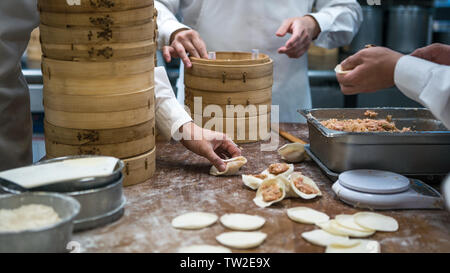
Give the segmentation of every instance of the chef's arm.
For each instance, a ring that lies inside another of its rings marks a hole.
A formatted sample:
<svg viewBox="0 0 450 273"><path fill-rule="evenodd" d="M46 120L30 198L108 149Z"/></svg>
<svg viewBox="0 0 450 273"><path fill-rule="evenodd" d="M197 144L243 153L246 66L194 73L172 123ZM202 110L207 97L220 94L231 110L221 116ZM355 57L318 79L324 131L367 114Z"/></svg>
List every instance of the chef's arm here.
<svg viewBox="0 0 450 273"><path fill-rule="evenodd" d="M450 66L437 64L426 60L410 56L403 56L396 64L394 78L396 86L401 90L403 94L427 107L434 115L444 123L446 127L450 129Z"/></svg>
<svg viewBox="0 0 450 273"><path fill-rule="evenodd" d="M160 36L158 41L162 49L163 56L166 62L171 62L172 57L181 59L186 67L190 68L192 65L187 54L188 52L192 57L203 58L208 58L205 42L200 37L197 31L191 29L177 20L174 14L178 11L180 4L180 0L161 0L159 1L155 1L155 6L158 11L158 24Z"/></svg>
<svg viewBox="0 0 450 273"><path fill-rule="evenodd" d="M356 34L363 20L362 10L356 0L317 0L315 5L317 12L308 14L313 17L318 22L321 32L315 41L315 45L326 48L334 48L350 44L353 38Z"/></svg>
<svg viewBox="0 0 450 273"><path fill-rule="evenodd" d="M193 152L206 158L221 171L225 171L225 164L219 156L225 155L228 157L235 157L241 154L240 149L224 134L204 129L199 127L193 123L189 115L177 101L174 95L164 67L155 67L155 91L156 103L155 108L156 124L159 131L166 139L173 138L180 141L185 147Z"/></svg>

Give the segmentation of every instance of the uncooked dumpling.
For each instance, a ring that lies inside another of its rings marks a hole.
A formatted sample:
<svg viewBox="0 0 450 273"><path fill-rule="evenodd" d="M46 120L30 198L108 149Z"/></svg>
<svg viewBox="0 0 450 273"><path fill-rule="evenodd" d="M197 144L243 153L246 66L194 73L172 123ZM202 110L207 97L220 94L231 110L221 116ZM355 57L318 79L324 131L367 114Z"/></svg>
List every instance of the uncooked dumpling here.
<svg viewBox="0 0 450 273"><path fill-rule="evenodd" d="M279 163L272 163L274 164L270 164L268 168L264 171L261 173L270 176L268 177L284 176L286 177L294 171L294 166L293 164Z"/></svg>
<svg viewBox="0 0 450 273"><path fill-rule="evenodd" d="M191 245L193 246L182 247L178 249L178 253L231 253L233 252L229 249L221 246L205 245Z"/></svg>
<svg viewBox="0 0 450 273"><path fill-rule="evenodd" d="M349 244L349 239L347 236L343 236L335 235L320 229L302 233L301 235L304 239L313 244L326 247L326 246L334 243L338 244L343 245Z"/></svg>
<svg viewBox="0 0 450 273"><path fill-rule="evenodd" d="M241 167L247 163L247 159L243 156L238 157L222 161L227 164L226 165L226 170L222 172L221 172L214 166L212 166L210 170L210 174L216 176L225 176L236 175L239 171Z"/></svg>
<svg viewBox="0 0 450 273"><path fill-rule="evenodd" d="M278 148L278 153L281 157L284 160L290 163L298 163L304 161L306 158L306 153L304 147L304 145L300 143L290 143L283 146L279 149Z"/></svg>
<svg viewBox="0 0 450 273"><path fill-rule="evenodd" d="M200 229L206 227L207 227L213 224L218 220L218 216L217 215L212 213L198 212L189 212L191 213L186 213L176 217L172 220L172 225L174 228L183 229Z"/></svg>
<svg viewBox="0 0 450 273"><path fill-rule="evenodd" d="M351 246L350 247L338 244L332 244L328 245L325 252L328 253L380 253L380 245L377 241L373 240L349 240L352 241L357 241L357 243Z"/></svg>
<svg viewBox="0 0 450 273"><path fill-rule="evenodd" d="M298 172L294 172L289 176L288 180L290 185L290 189L298 196L304 199L310 199L314 198L318 196L322 196L322 194L320 190L314 181L308 177L307 177L301 174L303 173Z"/></svg>
<svg viewBox="0 0 450 273"><path fill-rule="evenodd" d="M307 224L314 224L323 222L327 222L329 220L329 216L326 214L316 210L306 207L295 207L287 210L287 214L290 219L297 222Z"/></svg>
<svg viewBox="0 0 450 273"><path fill-rule="evenodd" d="M223 245L233 248L240 249L247 249L256 247L262 244L266 238L268 234L261 232L226 232L221 234L216 237L217 241Z"/></svg>
<svg viewBox="0 0 450 273"><path fill-rule="evenodd" d="M230 229L237 230L247 231L251 230L255 230L260 228L264 225L265 221L263 217L245 214L235 213L231 213L233 214L226 214L220 217L220 222L226 227Z"/></svg>
<svg viewBox="0 0 450 273"><path fill-rule="evenodd" d="M242 175L242 179L244 184L245 185L253 190L257 190L262 183L265 179L269 178L269 176L265 174L258 174L254 175Z"/></svg>
<svg viewBox="0 0 450 273"><path fill-rule="evenodd" d="M380 214L376 213L368 212L359 212L354 215L354 221L359 225L365 228L380 231L389 232L393 232L398 230L398 222L394 218Z"/></svg>
<svg viewBox="0 0 450 273"><path fill-rule="evenodd" d="M256 205L263 208L271 205L284 199L286 195L285 184L278 178L272 178L264 181L258 189L255 197L253 200Z"/></svg>
<svg viewBox="0 0 450 273"><path fill-rule="evenodd" d="M353 71L351 70L342 70L342 68L341 64L337 65L335 68L335 72L338 74L347 74Z"/></svg>

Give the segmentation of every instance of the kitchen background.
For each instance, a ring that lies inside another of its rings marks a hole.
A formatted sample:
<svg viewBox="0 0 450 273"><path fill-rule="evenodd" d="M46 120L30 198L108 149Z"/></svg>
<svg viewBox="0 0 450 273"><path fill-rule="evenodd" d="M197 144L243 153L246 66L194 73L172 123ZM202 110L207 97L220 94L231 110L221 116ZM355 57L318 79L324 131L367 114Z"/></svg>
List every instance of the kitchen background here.
<svg viewBox="0 0 450 273"><path fill-rule="evenodd" d="M436 42L450 44L450 0L380 0L381 5L368 5L372 3L377 4L378 0L360 0L364 15L364 21L359 32L351 44L341 48L330 50L312 46L308 52L309 68L309 76L314 108L340 107L421 107L420 105L404 96L396 87L372 94L349 96L342 95L335 77L334 68L341 60L363 48L367 44L382 45L409 55L415 49ZM23 72L29 86L31 102L31 110L33 118L33 160L37 161L45 155L45 146L43 134L42 77L40 69L40 59L41 53L39 43L39 33L36 29L32 35L29 46L22 60ZM176 84L179 74L179 59L175 60L170 63L165 63L160 52L158 58L158 65L165 65L175 92L177 92Z"/></svg>

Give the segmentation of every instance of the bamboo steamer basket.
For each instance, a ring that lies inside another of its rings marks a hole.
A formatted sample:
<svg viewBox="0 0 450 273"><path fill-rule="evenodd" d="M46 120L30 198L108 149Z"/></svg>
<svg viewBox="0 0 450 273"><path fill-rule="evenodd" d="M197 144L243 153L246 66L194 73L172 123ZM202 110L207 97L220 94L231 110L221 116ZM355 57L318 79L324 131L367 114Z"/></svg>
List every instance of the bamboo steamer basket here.
<svg viewBox="0 0 450 273"><path fill-rule="evenodd" d="M129 142L137 139L141 139L148 136L156 136L155 123L155 118L148 121L134 126L114 129L108 129L104 130L94 129L90 130L84 129L74 129L55 126L44 120L45 137L54 142L72 145L97 145L112 144L124 142Z"/></svg>
<svg viewBox="0 0 450 273"><path fill-rule="evenodd" d="M270 123L270 115L267 114L258 116L241 118L234 118L212 117L205 117L197 115L193 115L194 123L204 128L224 133L226 134L237 143L249 143L258 141L265 140L270 137L271 124ZM229 125L233 130L231 133L227 128ZM260 134L260 130L262 130L263 134ZM217 127L213 124L218 124Z"/></svg>
<svg viewBox="0 0 450 273"><path fill-rule="evenodd" d="M156 43L152 40L147 40L143 41L126 43L103 43L98 45L78 44L42 44L42 51L45 56L52 59L71 61L96 61L117 60L129 58L142 57L149 55L155 55L156 49Z"/></svg>
<svg viewBox="0 0 450 273"><path fill-rule="evenodd" d="M109 112L91 112L85 113L60 111L49 108L44 105L45 117L48 122L56 126L67 128L80 129L112 129L132 126L149 121L155 116L154 103L152 105L130 110Z"/></svg>
<svg viewBox="0 0 450 273"><path fill-rule="evenodd" d="M339 62L339 48L333 49L327 49L312 45L308 51L308 68L315 70L327 70L334 69Z"/></svg>
<svg viewBox="0 0 450 273"><path fill-rule="evenodd" d="M106 27L100 27L96 26L88 27L72 27L68 28L62 27L54 27L41 24L40 27L40 35L41 43L58 44L88 44L111 43L119 43L133 41L155 40L155 22L153 21L140 25L135 25L127 27L114 27L110 26Z"/></svg>
<svg viewBox="0 0 450 273"><path fill-rule="evenodd" d="M228 133L233 140L239 143L253 142L261 140L263 138L256 133L256 137L251 138L249 134L249 129L254 126L258 129L260 117L265 117L264 121L270 126L271 97L272 93L273 77L273 62L266 54L259 54L257 59L252 59L252 53L238 52L216 52L216 60L195 58L191 58L193 64L191 68L185 70L185 77L186 95L185 102L192 112L194 111L195 102L194 97L202 97L202 107L204 108L209 105L215 105L219 106L221 111L214 113L214 118L208 117L202 117L202 126L207 126L216 118L223 121L225 127L214 129L223 132L227 123L234 122L235 133ZM244 112L242 116L236 116L233 118L227 117L227 106L241 107ZM244 139L237 135L238 127L240 132L244 132L246 137ZM253 108L250 105L256 106L255 111L245 111ZM199 118L201 115L194 114L194 118ZM246 125L237 125L244 121Z"/></svg>
<svg viewBox="0 0 450 273"><path fill-rule="evenodd" d="M155 100L154 87L143 91L115 95L85 96L69 95L47 92L49 91L44 90L44 106L54 110L60 111L80 113L95 113L108 112L125 111L140 108L149 107L154 104Z"/></svg>
<svg viewBox="0 0 450 273"><path fill-rule="evenodd" d="M194 113L195 99L197 97L202 99L202 113L208 105L218 105L222 110L223 115L215 115L218 116L226 116L227 106L231 105L234 106L243 105L241 106L254 105L257 107L257 113L246 113L246 116L252 116L270 113L271 107L271 99L272 89L270 88L254 91L232 92L212 92L185 88L185 103L190 109L191 113ZM263 105L268 106L261 111L259 106Z"/></svg>
<svg viewBox="0 0 450 273"><path fill-rule="evenodd" d="M125 186L129 186L145 182L152 177L155 172L156 166L156 148L153 148L152 150L146 153L137 156L124 159L123 160L125 166L122 172L124 174L124 178L123 185Z"/></svg>
<svg viewBox="0 0 450 273"><path fill-rule="evenodd" d="M201 113L205 113L205 111L212 111L211 116L216 117L227 117L227 110L236 117L238 115L234 112L244 112L244 117L252 117L271 113L271 101L265 102L261 104L253 104L253 106L241 105L222 105L206 104L202 104L201 112L195 112L200 110L197 107L193 102L189 101L185 101L185 105L189 108L190 113L200 115ZM216 112L213 110L218 109L214 107L219 107L220 111Z"/></svg>
<svg viewBox="0 0 450 273"><path fill-rule="evenodd" d="M53 12L74 13L92 12L113 11L119 11L135 9L142 8L154 5L154 0L38 0L38 9L40 12L45 11Z"/></svg>
<svg viewBox="0 0 450 273"><path fill-rule="evenodd" d="M108 11L104 12L74 13L59 13L42 11L40 14L40 22L47 26L63 28L69 29L73 27L89 27L96 26L105 28L108 27L123 27L146 24L152 21L155 16L155 9L151 6L142 8L115 12Z"/></svg>

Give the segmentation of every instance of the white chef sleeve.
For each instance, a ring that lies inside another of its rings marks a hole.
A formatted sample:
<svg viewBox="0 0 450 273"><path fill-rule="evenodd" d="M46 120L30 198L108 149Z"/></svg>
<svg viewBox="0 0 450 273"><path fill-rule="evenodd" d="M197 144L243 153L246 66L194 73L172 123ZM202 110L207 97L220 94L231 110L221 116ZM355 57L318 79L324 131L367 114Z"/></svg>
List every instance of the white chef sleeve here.
<svg viewBox="0 0 450 273"><path fill-rule="evenodd" d="M175 97L169 80L165 68L161 66L155 68L155 92L156 102L155 107L156 121L156 125L159 131L164 137L166 139L170 139L183 124L192 121L190 116L178 102Z"/></svg>
<svg viewBox="0 0 450 273"><path fill-rule="evenodd" d="M394 78L396 86L400 89L403 94L427 107L436 117L443 122L446 127L450 129L450 66L441 65L418 58L410 56L403 56L398 62L395 68L395 73Z"/></svg>
<svg viewBox="0 0 450 273"><path fill-rule="evenodd" d="M158 12L157 20L158 28L158 47L161 48L164 46L169 45L170 41L170 37L173 32L179 29L184 28L191 28L179 22L175 16L178 11L180 7L180 0L161 0L157 1L155 0L155 7Z"/></svg>
<svg viewBox="0 0 450 273"><path fill-rule="evenodd" d="M315 41L315 45L326 48L334 48L350 44L352 40L358 31L363 19L362 9L356 0L317 0L315 4L317 12L308 14L313 17L314 17L320 26L321 32Z"/></svg>

